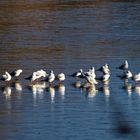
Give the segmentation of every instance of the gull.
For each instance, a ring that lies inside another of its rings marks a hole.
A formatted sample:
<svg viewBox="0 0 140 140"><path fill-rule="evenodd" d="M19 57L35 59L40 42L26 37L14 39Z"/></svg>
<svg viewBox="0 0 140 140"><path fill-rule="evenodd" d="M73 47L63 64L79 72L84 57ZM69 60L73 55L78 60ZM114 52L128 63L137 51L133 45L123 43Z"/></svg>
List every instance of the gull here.
<svg viewBox="0 0 140 140"><path fill-rule="evenodd" d="M135 75L134 76L130 70L127 70L126 73L125 71L123 76L119 76L120 78L128 80L128 79L132 79L133 81L138 82L140 81L140 73L139 73ZM128 82L127 80L126 82Z"/></svg>
<svg viewBox="0 0 140 140"><path fill-rule="evenodd" d="M86 75L88 76L85 76L85 78L89 83L93 85L94 84L98 84L98 83L94 77L90 75Z"/></svg>
<svg viewBox="0 0 140 140"><path fill-rule="evenodd" d="M109 65L107 63L103 66L106 66L104 67L109 69Z"/></svg>
<svg viewBox="0 0 140 140"><path fill-rule="evenodd" d="M105 82L109 80L110 76L110 74L106 74L104 75L103 76L103 77L102 81Z"/></svg>
<svg viewBox="0 0 140 140"><path fill-rule="evenodd" d="M105 68L109 69L109 67L107 63L106 64L102 66L97 70L102 71L103 68Z"/></svg>
<svg viewBox="0 0 140 140"><path fill-rule="evenodd" d="M92 67L88 70L92 73L95 73L95 69L96 68Z"/></svg>
<svg viewBox="0 0 140 140"><path fill-rule="evenodd" d="M13 77L17 77L24 71L21 69L17 69L19 70L16 70L10 73L11 76Z"/></svg>
<svg viewBox="0 0 140 140"><path fill-rule="evenodd" d="M84 73L84 76L93 76L91 77L96 78L95 69L94 67L91 67L88 71Z"/></svg>
<svg viewBox="0 0 140 140"><path fill-rule="evenodd" d="M118 69L127 70L129 66L128 63L128 61L126 59L122 65L118 67Z"/></svg>
<svg viewBox="0 0 140 140"><path fill-rule="evenodd" d="M110 74L110 72L109 68L105 68L104 66L103 73L104 74Z"/></svg>
<svg viewBox="0 0 140 140"><path fill-rule="evenodd" d="M37 72L33 72L32 76L31 77L31 82L41 79L42 76L43 75Z"/></svg>
<svg viewBox="0 0 140 140"><path fill-rule="evenodd" d="M35 72L37 73L37 74L45 78L47 76L49 75L46 73L47 72L42 69L39 70Z"/></svg>
<svg viewBox="0 0 140 140"><path fill-rule="evenodd" d="M133 76L131 71L129 70L127 71L126 71L124 76L125 76L126 79L132 78L132 76Z"/></svg>
<svg viewBox="0 0 140 140"><path fill-rule="evenodd" d="M50 83L51 83L55 80L55 76L53 72L53 70L51 70L46 80Z"/></svg>
<svg viewBox="0 0 140 140"><path fill-rule="evenodd" d="M83 70L84 69L80 69L79 71L72 74L71 76L74 77L79 78L83 78L84 77Z"/></svg>
<svg viewBox="0 0 140 140"><path fill-rule="evenodd" d="M60 83L65 80L65 74L63 73L61 73L57 75L56 78Z"/></svg>
<svg viewBox="0 0 140 140"><path fill-rule="evenodd" d="M27 78L24 78L30 80L32 82L42 80L42 78L44 78L48 75L44 70L40 69L40 70L33 72L32 75Z"/></svg>
<svg viewBox="0 0 140 140"><path fill-rule="evenodd" d="M110 72L110 70L108 64L103 65L101 68L100 68L97 70L103 72L103 74L109 74Z"/></svg>
<svg viewBox="0 0 140 140"><path fill-rule="evenodd" d="M125 73L121 76L117 76L120 77L122 79L131 79L133 76L132 72L129 70L123 72Z"/></svg>
<svg viewBox="0 0 140 140"><path fill-rule="evenodd" d="M137 74L132 76L132 80L136 81L134 82L139 82L140 80L140 73Z"/></svg>
<svg viewBox="0 0 140 140"><path fill-rule="evenodd" d="M6 71L4 75L2 75L1 80L4 81L10 81L12 78L12 76Z"/></svg>
<svg viewBox="0 0 140 140"><path fill-rule="evenodd" d="M109 80L110 76L110 74L109 73L105 74L99 78L96 79L99 80L103 82L105 82Z"/></svg>

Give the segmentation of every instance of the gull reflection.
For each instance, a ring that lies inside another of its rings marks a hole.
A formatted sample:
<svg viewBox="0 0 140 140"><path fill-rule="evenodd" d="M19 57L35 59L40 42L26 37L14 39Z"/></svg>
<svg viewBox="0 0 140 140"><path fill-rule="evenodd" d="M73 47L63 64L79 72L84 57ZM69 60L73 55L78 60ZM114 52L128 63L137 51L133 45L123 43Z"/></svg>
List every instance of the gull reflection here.
<svg viewBox="0 0 140 140"><path fill-rule="evenodd" d="M3 94L5 95L6 99L10 99L11 98L12 88L10 87L4 87Z"/></svg>
<svg viewBox="0 0 140 140"><path fill-rule="evenodd" d="M77 89L80 89L80 93L83 93L84 87L84 85L81 81L77 80L76 82L72 83L72 86Z"/></svg>
<svg viewBox="0 0 140 140"><path fill-rule="evenodd" d="M136 84L134 87L134 91L140 96L140 85Z"/></svg>
<svg viewBox="0 0 140 140"><path fill-rule="evenodd" d="M128 83L128 82L127 78L124 82L124 87L127 92L129 97L131 97L132 91L132 83Z"/></svg>
<svg viewBox="0 0 140 140"><path fill-rule="evenodd" d="M42 94L44 91L46 87L46 83L45 82L41 82L41 83L32 84L30 85L32 89L33 94L38 94L36 93Z"/></svg>
<svg viewBox="0 0 140 140"><path fill-rule="evenodd" d="M94 84L92 85L88 88L87 89L87 97L90 98L94 98L98 92L98 90L97 90L95 85Z"/></svg>
<svg viewBox="0 0 140 140"><path fill-rule="evenodd" d="M38 94L41 99L43 96L43 94L46 88L47 87L46 82L41 82L33 84L30 85L33 95L34 99L38 98L37 97Z"/></svg>
<svg viewBox="0 0 140 140"><path fill-rule="evenodd" d="M104 92L105 97L105 101L108 102L109 102L110 92L110 88L108 84L107 85L103 85L102 90L103 94Z"/></svg>
<svg viewBox="0 0 140 140"><path fill-rule="evenodd" d="M60 94L62 99L65 99L65 86L62 84L61 83L58 87L58 91Z"/></svg>
<svg viewBox="0 0 140 140"><path fill-rule="evenodd" d="M50 86L49 88L49 92L51 97L51 103L54 103L55 95L55 88Z"/></svg>
<svg viewBox="0 0 140 140"><path fill-rule="evenodd" d="M16 91L18 100L19 99L21 99L22 87L22 86L19 82L15 82L13 85L13 87Z"/></svg>
<svg viewBox="0 0 140 140"><path fill-rule="evenodd" d="M104 95L108 98L110 97L110 89L108 85L103 85L103 91Z"/></svg>
<svg viewBox="0 0 140 140"><path fill-rule="evenodd" d="M104 85L109 86L110 80L107 80L103 82Z"/></svg>
<svg viewBox="0 0 140 140"><path fill-rule="evenodd" d="M3 94L5 95L6 101L6 105L7 109L11 109L12 107L11 102L11 98L12 88L9 86L7 86L3 88ZM10 112L9 111L9 113L10 113Z"/></svg>
<svg viewBox="0 0 140 140"><path fill-rule="evenodd" d="M73 86L76 88L81 88L81 81L76 81L74 84L73 82Z"/></svg>
<svg viewBox="0 0 140 140"><path fill-rule="evenodd" d="M21 93L22 91L22 85L18 82L15 83L15 88L18 93Z"/></svg>

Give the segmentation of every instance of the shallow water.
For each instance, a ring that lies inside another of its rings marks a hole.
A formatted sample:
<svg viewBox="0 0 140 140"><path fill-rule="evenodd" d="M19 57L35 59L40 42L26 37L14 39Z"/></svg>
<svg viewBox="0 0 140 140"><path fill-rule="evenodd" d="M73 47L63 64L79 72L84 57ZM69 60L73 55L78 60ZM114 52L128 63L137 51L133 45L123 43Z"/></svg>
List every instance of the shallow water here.
<svg viewBox="0 0 140 140"><path fill-rule="evenodd" d="M140 5L137 1L136 3L119 1L120 2L90 2L86 3L81 1L71 2L68 0L64 2L52 2L42 0L38 2L34 0L22 2L16 1L11 2L7 1L0 1L0 59L0 76L6 71L11 71L20 68L24 70L19 81L8 83L0 82L0 139L9 140L13 139L16 140L22 139L31 140L42 140L46 139L53 140L57 139L62 140L68 139L69 140L93 140L91 139L99 140L103 138L106 140L111 139L138 139L138 134L140 126L140 86L130 82L127 86L117 76L122 74L122 71L116 69L126 58L129 62L131 71L136 74L140 71L140 22ZM68 76L82 67L85 71L93 65L96 69L105 63L108 63L111 70L111 78L108 86L99 86L104 90L95 91L92 89L80 89L73 86L76 80ZM66 80L61 87L54 86L54 88L48 87L47 83L39 83L35 85L31 85L29 81L23 79L29 76L32 72L41 68L49 72L52 68L56 74L63 72L66 74ZM120 127L122 122L126 122L126 128L130 127L129 131L121 131Z"/></svg>

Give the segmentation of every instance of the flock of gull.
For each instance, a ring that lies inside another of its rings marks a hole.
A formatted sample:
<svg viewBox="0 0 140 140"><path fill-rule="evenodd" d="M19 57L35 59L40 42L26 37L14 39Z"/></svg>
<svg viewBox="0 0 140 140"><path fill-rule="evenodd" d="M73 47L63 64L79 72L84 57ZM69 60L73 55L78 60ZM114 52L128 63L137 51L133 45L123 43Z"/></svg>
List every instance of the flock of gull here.
<svg viewBox="0 0 140 140"><path fill-rule="evenodd" d="M100 87L96 85L103 85L102 89L105 88L105 90L109 92L109 88L108 85L110 80L111 72L108 64L105 64L95 71L95 68L93 67L89 68L89 70L85 72L83 69L81 69L74 73L68 76L70 76L76 78L76 83L73 85L77 88L87 88L91 90L93 93L93 91L96 92L98 87ZM38 85L41 86L37 83L41 82L44 84L48 83L49 87L54 87L53 84L56 81L54 80L58 81L58 88L59 86L64 90L63 82L66 78L65 74L63 73L62 73L55 75L52 69L50 72L51 73L48 73L42 69L39 70L34 72L30 75L31 76L25 78L25 79L30 81L32 85L32 88L34 85ZM130 80L134 81L134 83L138 83L140 80L140 73L139 73L135 75L129 70L129 65L127 60L125 60L121 66L117 67L119 69L123 70L123 74L118 76L119 78L124 79L125 83L125 84L129 89L128 82ZM20 76L23 71L21 68L10 73L6 71L0 78L0 80L5 82L8 83L14 80L15 81L16 81L21 78L20 77ZM101 72L100 76L97 76L96 72L98 71L102 71ZM50 88L50 90L54 90L52 89ZM40 85L43 86L44 88L44 85ZM19 89L21 88L19 87L18 87ZM35 92L37 90L36 88Z"/></svg>
<svg viewBox="0 0 140 140"><path fill-rule="evenodd" d="M79 79L84 79L91 85L98 84L98 81L102 81L103 83L107 82L110 78L111 72L108 64L106 64L102 66L102 67L97 70L93 67L92 67L86 72L83 71L83 69L81 69L77 72L73 73L71 76L76 78ZM45 71L42 69L39 70L34 72L33 71L32 75L24 79L30 80L33 83L41 81L45 81L50 83L50 84L54 82L54 80L58 80L60 83L65 80L65 75L66 74L62 73L55 75L52 69L49 74ZM122 79L131 79L135 81L136 82L140 81L140 73L133 75L131 71L127 68L129 68L128 62L126 59L123 64L117 68L124 70L123 71L123 75L119 76ZM13 79L18 79L18 78L21 74L23 71L21 68L10 73L6 71L1 77L0 80L7 82L12 80ZM101 71L104 74L100 77L97 77L96 75L96 71Z"/></svg>

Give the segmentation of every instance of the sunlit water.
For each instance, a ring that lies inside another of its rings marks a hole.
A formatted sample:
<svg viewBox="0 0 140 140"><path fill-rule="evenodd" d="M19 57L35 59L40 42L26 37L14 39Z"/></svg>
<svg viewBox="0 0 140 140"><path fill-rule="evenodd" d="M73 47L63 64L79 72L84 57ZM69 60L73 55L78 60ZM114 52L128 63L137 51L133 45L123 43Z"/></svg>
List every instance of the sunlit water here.
<svg viewBox="0 0 140 140"><path fill-rule="evenodd" d="M81 2L77 4L73 3L53 4L49 7L47 2L42 0L38 3L32 0L25 4L18 1L10 3L7 1L0 2L0 64L0 72L1 76L5 71L11 71L20 68L24 71L19 81L10 83L0 82L0 139L7 140L55 140L88 140L131 139L137 139L140 126L140 86L133 83L126 84L116 76L122 74L122 71L116 69L126 58L130 65L130 70L135 74L140 72L140 14L140 3L112 2L83 3ZM73 84L77 81L69 75L83 67L85 71L93 65L96 69L105 63L108 63L111 70L111 78L108 86L99 85L99 90L74 88ZM66 74L66 81L59 88L56 81L55 87L50 87L45 83L39 83L32 85L25 78L32 74L32 72L41 68L49 72L52 68L56 74L63 72ZM122 122L126 122L127 126L132 128L127 134L118 129Z"/></svg>

